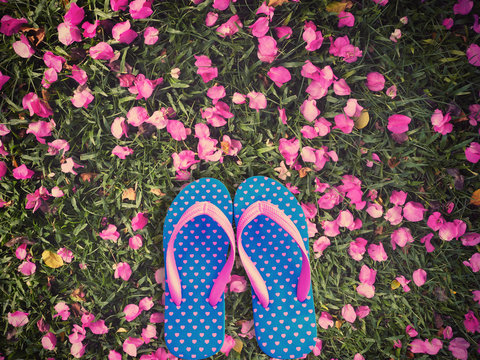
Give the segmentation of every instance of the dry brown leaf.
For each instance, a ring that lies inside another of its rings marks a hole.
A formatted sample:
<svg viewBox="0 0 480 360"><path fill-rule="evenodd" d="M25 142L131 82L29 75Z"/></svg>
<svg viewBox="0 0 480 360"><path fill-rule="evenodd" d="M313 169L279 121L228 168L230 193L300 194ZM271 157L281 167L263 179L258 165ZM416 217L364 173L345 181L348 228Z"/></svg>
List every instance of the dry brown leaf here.
<svg viewBox="0 0 480 360"><path fill-rule="evenodd" d="M221 144L221 148L224 153L224 154L228 154L230 149L230 144L228 142L224 141L222 141Z"/></svg>
<svg viewBox="0 0 480 360"><path fill-rule="evenodd" d="M268 6L272 6L274 7L283 5L284 3L288 3L289 0L269 0Z"/></svg>
<svg viewBox="0 0 480 360"><path fill-rule="evenodd" d="M28 39L37 46L42 42L45 36L45 29L43 28L36 28L24 26L20 28L20 32L25 33L31 32L34 34L32 35L27 36Z"/></svg>
<svg viewBox="0 0 480 360"><path fill-rule="evenodd" d="M5 246L10 247L18 243L22 244L25 243L28 245L34 245L35 243L29 240L28 239L27 237L23 236L18 236L13 238L5 244Z"/></svg>
<svg viewBox="0 0 480 360"><path fill-rule="evenodd" d="M128 200L135 201L136 199L136 193L134 189L133 188L129 188L125 190L124 190L122 194L122 201L126 199Z"/></svg>
<svg viewBox="0 0 480 360"><path fill-rule="evenodd" d="M480 206L480 189L477 189L477 190L473 192L470 202L470 204L477 205L475 206Z"/></svg>
<svg viewBox="0 0 480 360"><path fill-rule="evenodd" d="M340 329L341 325L342 327L343 321L339 320L336 320L335 323L335 327L338 329Z"/></svg>
<svg viewBox="0 0 480 360"><path fill-rule="evenodd" d="M400 164L400 160L399 160L395 157L393 157L389 159L387 163L390 168L392 169L399 165Z"/></svg>
<svg viewBox="0 0 480 360"><path fill-rule="evenodd" d="M150 190L150 192L158 196L165 196L166 194L162 192L159 188L154 188Z"/></svg>
<svg viewBox="0 0 480 360"><path fill-rule="evenodd" d="M85 295L83 291L82 286L80 286L80 287L74 290L71 295L71 298L76 301L85 301Z"/></svg>
<svg viewBox="0 0 480 360"><path fill-rule="evenodd" d="M335 1L329 4L328 4L326 8L327 12L336 13L340 13L341 11L345 11L345 9L350 9L353 5L351 1L344 1L338 2L340 1Z"/></svg>
<svg viewBox="0 0 480 360"><path fill-rule="evenodd" d="M243 343L240 339L235 339L235 344L233 348L233 350L237 352L237 353L241 353L244 344Z"/></svg>
<svg viewBox="0 0 480 360"><path fill-rule="evenodd" d="M91 172L87 173L81 173L80 176L81 179L86 182L91 182L91 180L96 178L98 175L98 174Z"/></svg>
<svg viewBox="0 0 480 360"><path fill-rule="evenodd" d="M302 178L306 176L308 172L312 171L312 169L307 167L306 168L302 168L299 170L299 174L300 178Z"/></svg>

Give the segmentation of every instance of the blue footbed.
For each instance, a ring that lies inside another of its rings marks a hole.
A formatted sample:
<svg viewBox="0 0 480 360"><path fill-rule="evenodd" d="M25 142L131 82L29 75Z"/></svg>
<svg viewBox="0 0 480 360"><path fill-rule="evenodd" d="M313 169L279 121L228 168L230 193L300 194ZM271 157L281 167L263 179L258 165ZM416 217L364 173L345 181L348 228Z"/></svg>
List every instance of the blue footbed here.
<svg viewBox="0 0 480 360"><path fill-rule="evenodd" d="M184 226L178 235L175 244L175 259L182 286L182 303L178 306L174 304L169 294L168 281L166 282L165 299L165 341L170 352L176 356L185 359L202 359L212 356L220 350L225 338L225 303L223 294L217 305L213 307L207 302L213 282L218 276L226 261L229 247L228 237L222 228L207 215L197 217ZM230 221L233 215L232 201L229 193L225 186L218 180L210 178L202 178L187 185L176 197L169 208L165 221L163 233L163 248L166 255L168 243L174 227L186 209L198 202L209 201L222 210ZM165 278L168 279L168 271Z"/></svg>
<svg viewBox="0 0 480 360"><path fill-rule="evenodd" d="M316 329L315 313L311 286L306 300L302 303L296 299L296 284L301 270L302 258L300 249L291 236L279 226L264 215L260 215L244 228L242 235L242 241L245 251L257 268L266 283L269 294L270 304L266 309L259 303L252 289L252 298L255 332L258 343L262 351L273 358L282 359L289 359L300 358L311 352L315 345ZM297 227L305 243L305 247L309 252L308 231L307 225L303 211L299 203L290 191L280 183L267 177L256 176L247 179L237 189L234 201L234 217L237 224L243 212L253 203L257 201L268 201L279 206Z"/></svg>

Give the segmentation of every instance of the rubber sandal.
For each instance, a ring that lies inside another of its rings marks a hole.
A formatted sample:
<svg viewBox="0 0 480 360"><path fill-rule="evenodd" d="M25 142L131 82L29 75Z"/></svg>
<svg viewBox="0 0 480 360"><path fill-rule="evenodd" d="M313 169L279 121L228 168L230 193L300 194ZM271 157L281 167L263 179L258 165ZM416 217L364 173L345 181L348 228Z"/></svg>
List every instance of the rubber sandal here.
<svg viewBox="0 0 480 360"><path fill-rule="evenodd" d="M165 303L165 341L170 352L176 356L185 359L202 359L212 356L220 350L225 338L225 313L224 290L229 280L235 257L235 240L232 224L233 209L230 194L226 188L220 181L210 178L202 178L186 186L176 197L168 210L164 225L163 236L166 276ZM228 247L232 247L227 259Z"/></svg>
<svg viewBox="0 0 480 360"><path fill-rule="evenodd" d="M315 312L311 287L308 240L308 228L302 208L291 192L280 183L267 177L256 176L247 179L237 189L234 201L234 210L237 229L237 246L239 255L252 286L252 298L255 332L258 344L264 353L276 359L286 359L301 358L310 352L315 345L316 329Z"/></svg>

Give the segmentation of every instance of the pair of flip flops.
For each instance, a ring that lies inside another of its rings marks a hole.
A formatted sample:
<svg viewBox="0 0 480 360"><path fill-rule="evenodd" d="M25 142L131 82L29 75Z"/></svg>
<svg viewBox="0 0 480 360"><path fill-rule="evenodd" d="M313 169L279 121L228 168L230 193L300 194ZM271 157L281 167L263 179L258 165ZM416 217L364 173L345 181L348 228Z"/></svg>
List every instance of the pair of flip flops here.
<svg viewBox="0 0 480 360"><path fill-rule="evenodd" d="M256 176L245 180L237 190L233 205L229 192L220 181L210 178L202 178L186 186L176 197L169 208L164 227L164 247L166 278L165 307L165 338L168 349L176 356L185 359L202 359L212 356L221 349L225 338L225 307L224 288L229 281L235 258L236 247L252 287L252 300L256 339L262 351L273 358L288 359L303 357L315 347L316 325L310 275L307 223L301 206L289 190L275 180L266 177ZM232 218L235 219L237 230L236 238L232 226Z"/></svg>

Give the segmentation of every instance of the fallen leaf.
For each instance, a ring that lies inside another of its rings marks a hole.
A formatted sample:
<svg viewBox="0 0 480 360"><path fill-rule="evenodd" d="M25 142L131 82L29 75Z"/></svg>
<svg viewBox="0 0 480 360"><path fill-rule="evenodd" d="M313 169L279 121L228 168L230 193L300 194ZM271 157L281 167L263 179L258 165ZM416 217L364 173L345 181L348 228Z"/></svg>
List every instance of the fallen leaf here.
<svg viewBox="0 0 480 360"><path fill-rule="evenodd" d="M393 157L389 159L387 163L390 168L392 169L399 165L400 164L400 160L399 160L395 157Z"/></svg>
<svg viewBox="0 0 480 360"><path fill-rule="evenodd" d="M10 247L18 243L22 243L21 244L25 243L28 245L33 245L36 243L34 242L29 240L27 237L23 236L18 236L13 238L5 244L5 246Z"/></svg>
<svg viewBox="0 0 480 360"><path fill-rule="evenodd" d="M127 331L125 328L121 327L115 332L120 333L128 332Z"/></svg>
<svg viewBox="0 0 480 360"><path fill-rule="evenodd" d="M300 178L302 178L306 176L308 172L312 171L312 169L307 167L306 168L302 168L299 170L299 174Z"/></svg>
<svg viewBox="0 0 480 360"><path fill-rule="evenodd" d="M154 188L150 190L150 192L158 196L165 196L166 194L162 192L159 188Z"/></svg>
<svg viewBox="0 0 480 360"><path fill-rule="evenodd" d="M233 350L237 352L237 353L241 353L244 344L243 343L240 339L235 339L235 344L233 348Z"/></svg>
<svg viewBox="0 0 480 360"><path fill-rule="evenodd" d="M368 110L364 109L361 111L361 115L358 118L354 119L354 123L356 128L358 129L362 129L368 125L369 121L369 115Z"/></svg>
<svg viewBox="0 0 480 360"><path fill-rule="evenodd" d="M289 0L269 0L268 6L272 6L274 7L283 5L284 3L288 3Z"/></svg>
<svg viewBox="0 0 480 360"><path fill-rule="evenodd" d="M343 321L339 320L336 320L335 323L335 327L338 329L340 329L341 325L342 327Z"/></svg>
<svg viewBox="0 0 480 360"><path fill-rule="evenodd" d="M348 9L352 7L353 5L351 1L344 1L338 2L340 1L334 1L327 5L326 8L327 12L334 13L340 13L341 11L345 11L345 9Z"/></svg>
<svg viewBox="0 0 480 360"><path fill-rule="evenodd" d="M73 300L78 301L85 301L85 295L83 291L82 287L79 287L72 292L71 297Z"/></svg>
<svg viewBox="0 0 480 360"><path fill-rule="evenodd" d="M98 175L98 174L90 172L91 173L81 173L80 176L81 179L86 182L91 182L91 180L96 178Z"/></svg>
<svg viewBox="0 0 480 360"><path fill-rule="evenodd" d="M224 154L228 154L229 152L230 146L228 142L224 141L222 141L221 144L221 148L224 153Z"/></svg>
<svg viewBox="0 0 480 360"><path fill-rule="evenodd" d="M42 259L48 267L55 268L56 268L60 267L64 265L63 259L57 254L49 250L45 250L42 254Z"/></svg>
<svg viewBox="0 0 480 360"><path fill-rule="evenodd" d="M129 188L125 190L124 190L122 194L122 201L126 199L128 200L135 201L136 199L136 193L134 189L133 188Z"/></svg>
<svg viewBox="0 0 480 360"><path fill-rule="evenodd" d="M478 190L474 191L470 200L470 204L477 205L475 206L480 206L480 189L476 189Z"/></svg>
<svg viewBox="0 0 480 360"><path fill-rule="evenodd" d="M384 228L383 227L381 224L380 226L378 226L375 230L375 235L382 235L383 233Z"/></svg>
<svg viewBox="0 0 480 360"><path fill-rule="evenodd" d="M45 29L43 28L37 28L24 26L20 28L20 32L25 33L31 32L34 34L26 37L34 44L36 39L36 44L34 45L38 46L43 40L45 36Z"/></svg>
<svg viewBox="0 0 480 360"><path fill-rule="evenodd" d="M396 280L394 279L391 284L391 289L394 290L400 287L401 284Z"/></svg>

